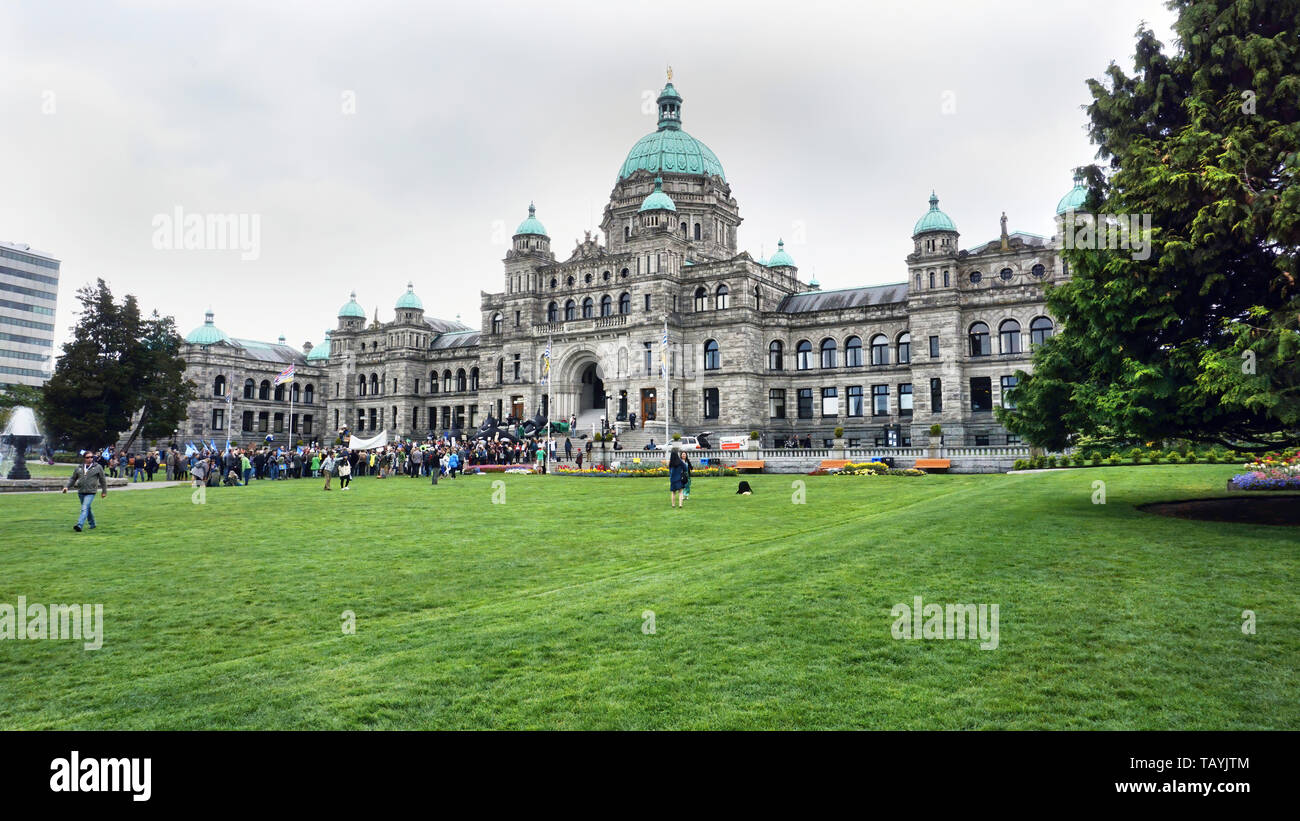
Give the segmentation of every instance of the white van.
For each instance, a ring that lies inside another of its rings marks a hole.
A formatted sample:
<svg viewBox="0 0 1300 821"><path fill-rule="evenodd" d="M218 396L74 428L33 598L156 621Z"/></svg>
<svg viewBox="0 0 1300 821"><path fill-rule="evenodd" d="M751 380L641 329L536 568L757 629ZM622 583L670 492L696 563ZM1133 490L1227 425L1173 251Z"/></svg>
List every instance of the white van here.
<svg viewBox="0 0 1300 821"><path fill-rule="evenodd" d="M679 441L674 441L671 445L679 447L683 450L697 450L702 449L696 436L682 436Z"/></svg>

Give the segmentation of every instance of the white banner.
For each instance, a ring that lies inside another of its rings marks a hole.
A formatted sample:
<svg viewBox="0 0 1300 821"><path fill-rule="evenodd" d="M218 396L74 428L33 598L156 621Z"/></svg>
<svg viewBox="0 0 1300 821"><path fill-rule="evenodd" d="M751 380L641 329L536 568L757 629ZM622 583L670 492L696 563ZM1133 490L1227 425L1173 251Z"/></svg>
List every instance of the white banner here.
<svg viewBox="0 0 1300 821"><path fill-rule="evenodd" d="M362 439L354 434L349 437L349 442L348 447L352 450L365 450L385 447L388 443L387 431L383 430L377 435L369 439Z"/></svg>

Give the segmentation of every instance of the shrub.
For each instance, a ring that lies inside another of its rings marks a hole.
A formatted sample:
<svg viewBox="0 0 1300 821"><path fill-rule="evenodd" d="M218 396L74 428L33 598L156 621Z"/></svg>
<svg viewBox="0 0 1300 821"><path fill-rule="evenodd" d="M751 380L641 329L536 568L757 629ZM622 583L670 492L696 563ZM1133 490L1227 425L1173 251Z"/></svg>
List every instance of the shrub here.
<svg viewBox="0 0 1300 821"><path fill-rule="evenodd" d="M838 439L843 438L844 432L843 427L836 427L834 430L834 438Z"/></svg>
<svg viewBox="0 0 1300 821"><path fill-rule="evenodd" d="M1085 465L1085 458L1082 453L1076 453L1072 458L1073 465L1077 467L1081 467Z"/></svg>
<svg viewBox="0 0 1300 821"><path fill-rule="evenodd" d="M1057 457L1054 455L1046 457L1046 467L1051 468L1057 467Z"/></svg>
<svg viewBox="0 0 1300 821"><path fill-rule="evenodd" d="M749 440L756 441L760 439L759 431L755 430L751 430L749 434Z"/></svg>
<svg viewBox="0 0 1300 821"><path fill-rule="evenodd" d="M1103 458L1100 452L1096 451L1097 452L1093 452L1089 460L1090 464L1094 466L1100 465Z"/></svg>
<svg viewBox="0 0 1300 821"><path fill-rule="evenodd" d="M1169 463L1174 464L1180 464L1184 461L1182 456L1176 451L1171 451L1168 458Z"/></svg>
<svg viewBox="0 0 1300 821"><path fill-rule="evenodd" d="M1013 464L1013 469L1018 471L1025 470L1029 469L1029 462L1024 459L1016 459Z"/></svg>
<svg viewBox="0 0 1300 821"><path fill-rule="evenodd" d="M930 426L929 431L930 436L940 436L942 433L942 429L940 424L936 423Z"/></svg>
<svg viewBox="0 0 1300 821"><path fill-rule="evenodd" d="M1112 454L1105 460L1108 465L1116 466L1114 465L1120 465L1122 461L1120 456L1117 454Z"/></svg>
<svg viewBox="0 0 1300 821"><path fill-rule="evenodd" d="M681 437L681 433L674 433L672 436L673 441L680 441Z"/></svg>
<svg viewBox="0 0 1300 821"><path fill-rule="evenodd" d="M1193 450L1189 450L1186 456L1186 461L1190 464L1197 463L1200 458L1197 453Z"/></svg>
<svg viewBox="0 0 1300 821"><path fill-rule="evenodd" d="M1032 458L1032 465L1034 469L1041 469L1045 467L1046 461L1044 456L1040 455Z"/></svg>
<svg viewBox="0 0 1300 821"><path fill-rule="evenodd" d="M1164 460L1164 454L1158 450L1149 452L1148 459L1151 464L1161 464Z"/></svg>
<svg viewBox="0 0 1300 821"><path fill-rule="evenodd" d="M1142 449L1138 447L1134 447L1129 452L1129 459L1135 464L1140 464L1143 453Z"/></svg>

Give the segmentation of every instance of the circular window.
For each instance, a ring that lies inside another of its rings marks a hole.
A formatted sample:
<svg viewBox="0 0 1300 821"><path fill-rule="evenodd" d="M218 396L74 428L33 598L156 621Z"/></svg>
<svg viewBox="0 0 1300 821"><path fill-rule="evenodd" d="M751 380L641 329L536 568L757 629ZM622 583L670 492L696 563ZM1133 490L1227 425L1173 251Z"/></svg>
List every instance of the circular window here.
<svg viewBox="0 0 1300 821"><path fill-rule="evenodd" d="M593 278L591 274L587 273L584 277L584 282L588 284L590 284L591 283Z"/></svg>
<svg viewBox="0 0 1300 821"><path fill-rule="evenodd" d="M972 284L978 284L982 278L982 274L978 271L974 271L969 275L969 279Z"/></svg>
<svg viewBox="0 0 1300 821"><path fill-rule="evenodd" d="M1005 268L1000 271L1000 278L1004 281L1008 281L1012 279L1012 269L1009 268Z"/></svg>
<svg viewBox="0 0 1300 821"><path fill-rule="evenodd" d="M1031 272L1034 277L1040 278L1045 275L1045 267L1041 264L1036 264L1032 267Z"/></svg>
<svg viewBox="0 0 1300 821"><path fill-rule="evenodd" d="M568 276L566 282L567 286L573 286L575 281L573 276Z"/></svg>

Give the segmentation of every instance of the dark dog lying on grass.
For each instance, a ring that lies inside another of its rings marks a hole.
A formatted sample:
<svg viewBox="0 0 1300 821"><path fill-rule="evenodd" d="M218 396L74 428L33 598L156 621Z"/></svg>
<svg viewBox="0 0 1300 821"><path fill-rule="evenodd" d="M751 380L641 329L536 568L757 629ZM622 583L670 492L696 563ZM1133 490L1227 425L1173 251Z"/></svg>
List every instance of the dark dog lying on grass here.
<svg viewBox="0 0 1300 821"><path fill-rule="evenodd" d="M752 495L752 488L748 482L741 480L737 492L738 495Z"/></svg>

